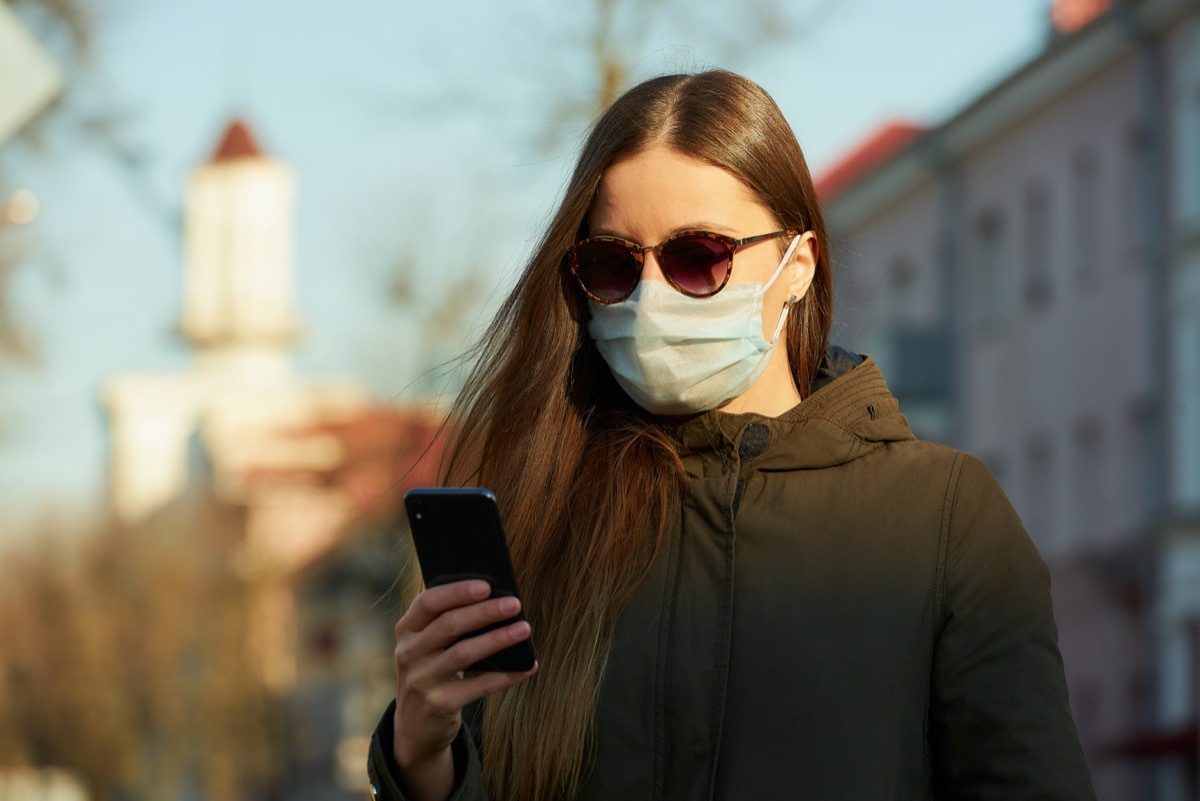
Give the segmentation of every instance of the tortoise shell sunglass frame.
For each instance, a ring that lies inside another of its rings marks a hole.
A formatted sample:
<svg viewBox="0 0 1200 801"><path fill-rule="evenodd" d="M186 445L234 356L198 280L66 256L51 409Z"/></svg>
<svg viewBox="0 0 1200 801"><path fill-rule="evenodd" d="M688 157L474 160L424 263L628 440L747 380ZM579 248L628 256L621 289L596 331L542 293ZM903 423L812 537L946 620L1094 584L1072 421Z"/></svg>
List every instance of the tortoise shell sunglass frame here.
<svg viewBox="0 0 1200 801"><path fill-rule="evenodd" d="M721 291L731 278L734 254L741 248L787 235L794 236L802 232L797 229L789 228L765 234L738 239L714 232L699 230L680 231L658 245L643 245L614 236L596 236L578 240L566 251L571 272L586 295L597 303L610 304L621 302L631 295L640 281L646 251L653 251L663 275L675 289L685 295L699 298L710 297Z"/></svg>

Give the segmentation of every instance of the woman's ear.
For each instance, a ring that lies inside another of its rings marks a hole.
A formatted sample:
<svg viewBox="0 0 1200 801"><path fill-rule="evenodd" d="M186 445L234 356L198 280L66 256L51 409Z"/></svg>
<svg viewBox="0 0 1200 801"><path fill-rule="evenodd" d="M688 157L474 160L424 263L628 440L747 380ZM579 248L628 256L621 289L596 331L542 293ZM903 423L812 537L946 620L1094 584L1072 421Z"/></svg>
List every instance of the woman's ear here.
<svg viewBox="0 0 1200 801"><path fill-rule="evenodd" d="M819 257L819 245L813 231L806 231L800 238L792 257L793 269L789 272L790 278L788 286L788 294L798 300L802 299L813 281L817 261Z"/></svg>

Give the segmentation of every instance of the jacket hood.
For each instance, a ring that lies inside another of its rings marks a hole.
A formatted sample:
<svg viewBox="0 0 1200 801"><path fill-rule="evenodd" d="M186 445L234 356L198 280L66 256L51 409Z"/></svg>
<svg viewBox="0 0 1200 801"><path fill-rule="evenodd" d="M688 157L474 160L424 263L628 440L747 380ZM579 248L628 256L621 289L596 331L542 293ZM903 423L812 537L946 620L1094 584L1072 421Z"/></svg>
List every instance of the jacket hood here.
<svg viewBox="0 0 1200 801"><path fill-rule="evenodd" d="M742 467L765 471L825 468L847 463L891 442L915 439L906 420L873 359L831 347L817 372L814 391L794 408L774 418L755 413L729 414L713 410L682 423L676 431L681 454L689 471L710 472L688 457L699 457L699 463L740 461Z"/></svg>

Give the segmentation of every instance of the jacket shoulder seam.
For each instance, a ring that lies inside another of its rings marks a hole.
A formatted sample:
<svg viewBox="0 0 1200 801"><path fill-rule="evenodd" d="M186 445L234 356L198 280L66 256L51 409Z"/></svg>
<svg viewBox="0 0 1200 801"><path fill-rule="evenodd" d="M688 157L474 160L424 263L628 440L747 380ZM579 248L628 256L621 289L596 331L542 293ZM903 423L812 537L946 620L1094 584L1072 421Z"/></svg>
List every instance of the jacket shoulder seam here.
<svg viewBox="0 0 1200 801"><path fill-rule="evenodd" d="M950 543L953 529L953 515L956 504L962 472L967 456L964 452L958 452L953 460L947 480L943 499L935 575L934 601L935 623L935 630L939 631L944 624L945 610L945 601Z"/></svg>

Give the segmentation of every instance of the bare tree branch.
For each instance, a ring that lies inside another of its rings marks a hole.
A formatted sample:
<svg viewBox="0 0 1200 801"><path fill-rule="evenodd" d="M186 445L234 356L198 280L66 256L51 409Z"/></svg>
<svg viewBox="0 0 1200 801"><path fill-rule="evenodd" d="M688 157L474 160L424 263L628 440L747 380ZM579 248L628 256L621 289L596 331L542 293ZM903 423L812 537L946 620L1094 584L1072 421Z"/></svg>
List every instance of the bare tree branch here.
<svg viewBox="0 0 1200 801"><path fill-rule="evenodd" d="M66 75L66 90L51 106L18 133L0 154L0 357L26 362L36 349L35 336L22 325L13 307L11 275L34 254L27 241L11 234L12 222L5 220L4 210L15 190L12 165L30 156L47 161L93 155L108 163L149 218L159 220L164 229L178 238L182 229L182 209L177 198L164 194L155 183L153 150L135 139L130 130L135 113L96 96L94 81L87 80L99 69L94 60L94 40L102 21L97 3L86 0L12 0L13 8L58 62Z"/></svg>

